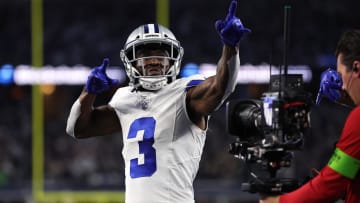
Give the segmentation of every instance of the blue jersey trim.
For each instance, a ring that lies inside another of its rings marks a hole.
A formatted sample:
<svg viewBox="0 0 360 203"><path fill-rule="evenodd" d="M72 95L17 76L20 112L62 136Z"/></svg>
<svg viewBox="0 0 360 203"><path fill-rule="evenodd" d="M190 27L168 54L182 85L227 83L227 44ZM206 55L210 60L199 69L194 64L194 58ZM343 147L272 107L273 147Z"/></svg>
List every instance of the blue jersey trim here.
<svg viewBox="0 0 360 203"><path fill-rule="evenodd" d="M204 81L205 80L191 80L186 86L185 92L186 91L187 91L192 87L196 86Z"/></svg>

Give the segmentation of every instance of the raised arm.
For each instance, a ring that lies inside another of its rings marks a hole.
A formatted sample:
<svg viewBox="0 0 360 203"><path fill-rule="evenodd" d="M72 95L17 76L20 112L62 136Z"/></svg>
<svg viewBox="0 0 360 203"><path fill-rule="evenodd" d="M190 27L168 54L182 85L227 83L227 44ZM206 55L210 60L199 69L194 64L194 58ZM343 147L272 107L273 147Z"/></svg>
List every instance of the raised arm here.
<svg viewBox="0 0 360 203"><path fill-rule="evenodd" d="M75 102L72 107L67 121L67 125L66 130L68 134L76 138L85 138L104 135L113 133L122 130L117 116L114 109L108 105L105 105L94 108L93 105L96 98L96 95L104 91L108 91L111 86L116 86L119 82L116 80L110 79L106 74L106 69L110 60L104 59L103 63L101 66L94 68L89 76L86 84L84 89L79 97Z"/></svg>
<svg viewBox="0 0 360 203"><path fill-rule="evenodd" d="M239 18L235 17L235 12L237 5L237 1L233 0L230 5L228 13L225 20L219 20L215 22L215 27L224 45L223 47L222 54L218 62L216 75L208 78L202 83L188 91L187 100L187 108L191 119L195 124L203 123L203 118L211 113L220 106L225 99L232 93L236 85L236 79L240 64L239 54L239 44L244 35L250 32L249 28L245 28Z"/></svg>

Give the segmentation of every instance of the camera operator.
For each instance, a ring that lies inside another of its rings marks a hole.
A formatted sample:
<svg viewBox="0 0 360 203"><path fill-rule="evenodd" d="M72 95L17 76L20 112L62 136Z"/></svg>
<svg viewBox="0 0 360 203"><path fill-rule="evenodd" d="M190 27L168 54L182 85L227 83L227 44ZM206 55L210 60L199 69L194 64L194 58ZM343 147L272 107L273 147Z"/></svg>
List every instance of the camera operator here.
<svg viewBox="0 0 360 203"><path fill-rule="evenodd" d="M338 42L336 50L337 64L337 72L334 70L328 70L321 74L320 88L317 100L319 104L322 95L324 95L334 102L340 99L341 91L344 91L349 96L356 106L349 114L346 121L339 140L336 145L334 152L328 163L320 172L317 176L295 191L285 194L277 196L267 196L263 194L260 195L260 203L312 203L333 202L345 196L345 203L360 203L360 197L360 123L360 52L360 30L349 30L344 33Z"/></svg>

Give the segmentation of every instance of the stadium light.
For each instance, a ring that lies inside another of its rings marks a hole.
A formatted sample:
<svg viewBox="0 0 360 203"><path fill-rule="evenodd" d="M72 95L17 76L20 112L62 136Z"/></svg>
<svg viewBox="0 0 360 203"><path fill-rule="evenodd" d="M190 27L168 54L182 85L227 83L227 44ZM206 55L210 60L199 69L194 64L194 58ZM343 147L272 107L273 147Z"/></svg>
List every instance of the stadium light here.
<svg viewBox="0 0 360 203"><path fill-rule="evenodd" d="M55 67L48 65L41 68L34 68L28 65L19 65L15 67L9 64L6 64L0 67L0 84L9 84L14 83L18 85L48 84L59 85L83 85L86 81L89 74L90 74L91 68L86 66L80 65L72 66L72 67L64 65ZM238 84L265 84L269 82L270 78L270 69L268 64L255 65L247 64L242 65L237 78ZM181 70L181 76L188 76L192 74L200 74L206 77L213 76L216 72L216 64L205 63L198 65L192 63L190 64L185 64ZM288 65L288 74L303 74L303 82L310 82L312 78L312 73L310 67L305 65ZM108 77L119 79L121 83L126 81L126 74L124 68L117 66L112 66L107 69ZM272 66L271 74L279 74L279 67ZM198 68L198 70L194 69Z"/></svg>

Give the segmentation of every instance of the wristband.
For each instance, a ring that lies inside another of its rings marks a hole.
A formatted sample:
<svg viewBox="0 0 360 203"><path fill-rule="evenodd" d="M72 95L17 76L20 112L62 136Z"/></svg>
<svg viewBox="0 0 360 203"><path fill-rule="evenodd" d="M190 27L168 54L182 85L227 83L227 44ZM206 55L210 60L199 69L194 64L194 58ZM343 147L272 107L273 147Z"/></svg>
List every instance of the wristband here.
<svg viewBox="0 0 360 203"><path fill-rule="evenodd" d="M66 131L69 135L75 138L75 134L74 131L76 122L79 117L81 113L80 107L81 108L80 100L78 99L77 99L72 106L67 122Z"/></svg>
<svg viewBox="0 0 360 203"><path fill-rule="evenodd" d="M237 77L240 66L240 59L238 54L237 54L233 56L227 61L227 64L228 72L229 76L227 81L227 85L222 99L220 104L214 109L217 110L218 110L222 104L227 98L234 90L236 86L237 82Z"/></svg>

